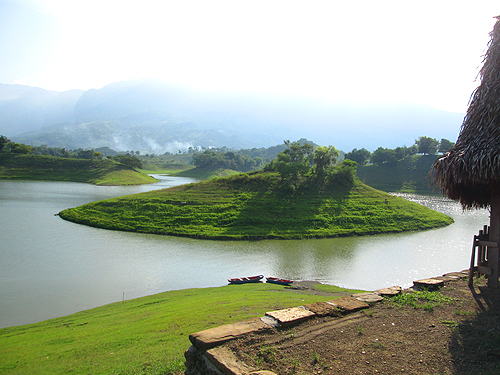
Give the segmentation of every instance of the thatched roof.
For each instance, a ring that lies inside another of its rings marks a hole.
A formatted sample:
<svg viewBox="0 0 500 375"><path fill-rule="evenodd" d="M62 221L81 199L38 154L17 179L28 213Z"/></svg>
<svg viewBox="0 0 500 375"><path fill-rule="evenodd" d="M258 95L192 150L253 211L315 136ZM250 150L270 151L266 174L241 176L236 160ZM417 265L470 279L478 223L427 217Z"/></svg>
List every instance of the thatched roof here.
<svg viewBox="0 0 500 375"><path fill-rule="evenodd" d="M492 189L496 191L500 186L500 15L498 18L493 30L490 34L491 37L480 74L481 82L473 94L455 146L433 164L432 171L434 183L438 186L443 194L454 200L460 201L464 208L481 208L489 206L490 202Z"/></svg>

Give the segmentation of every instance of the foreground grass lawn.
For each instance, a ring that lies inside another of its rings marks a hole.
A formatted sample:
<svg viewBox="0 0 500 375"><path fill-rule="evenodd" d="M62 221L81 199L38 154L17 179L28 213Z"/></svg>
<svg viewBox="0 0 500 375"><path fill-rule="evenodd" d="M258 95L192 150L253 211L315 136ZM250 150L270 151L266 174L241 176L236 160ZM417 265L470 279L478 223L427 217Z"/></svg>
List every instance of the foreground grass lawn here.
<svg viewBox="0 0 500 375"><path fill-rule="evenodd" d="M190 345L188 335L208 328L264 315L266 311L297 306L307 303L330 300L332 296L307 295L287 290L282 286L261 283L242 285L231 285L215 288L193 289L173 291L112 304L34 324L0 329L0 373L5 374L153 374L181 373L184 369L184 352Z"/></svg>
<svg viewBox="0 0 500 375"><path fill-rule="evenodd" d="M145 193L95 202L60 212L62 219L101 228L148 233L184 236L205 239L261 239L270 238L291 239L364 235L421 230L445 226L452 223L454 219L423 206L372 188L356 180L353 186L324 188L311 184L290 195L280 190L278 175L270 173L249 173Z"/></svg>

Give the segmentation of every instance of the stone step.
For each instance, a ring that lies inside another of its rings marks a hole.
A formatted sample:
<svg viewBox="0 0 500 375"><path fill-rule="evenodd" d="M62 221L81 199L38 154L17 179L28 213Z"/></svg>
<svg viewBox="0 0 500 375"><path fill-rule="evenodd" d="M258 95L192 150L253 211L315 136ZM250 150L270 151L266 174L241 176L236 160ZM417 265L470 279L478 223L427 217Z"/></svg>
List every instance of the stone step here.
<svg viewBox="0 0 500 375"><path fill-rule="evenodd" d="M281 326L285 327L299 323L314 316L315 316L314 312L308 310L302 307L294 307L296 308L291 308L273 311L270 312L266 312L266 315L271 317L275 319L279 322Z"/></svg>
<svg viewBox="0 0 500 375"><path fill-rule="evenodd" d="M382 296L378 294L370 292L367 292L363 293L358 293L351 295L354 298L360 301L368 303L374 303L379 302L383 300Z"/></svg>
<svg viewBox="0 0 500 375"><path fill-rule="evenodd" d="M434 290L439 288L443 286L445 281L444 279L440 278L428 278L430 279L425 279L417 280L413 282L414 286L414 288L418 290L418 289L423 288L430 290Z"/></svg>
<svg viewBox="0 0 500 375"><path fill-rule="evenodd" d="M223 347L218 347L207 350L206 356L215 367L221 372L225 375L245 375L257 369L247 365L236 358L236 357L231 350L222 346Z"/></svg>
<svg viewBox="0 0 500 375"><path fill-rule="evenodd" d="M464 273L463 271L461 272L452 272L444 274L443 276L452 277L457 279L461 279L469 277L468 276L468 271Z"/></svg>
<svg viewBox="0 0 500 375"><path fill-rule="evenodd" d="M324 302L320 301L320 302L313 303L305 305L303 306L314 313L318 316L320 317L327 316L341 316L339 309L331 304Z"/></svg>
<svg viewBox="0 0 500 375"><path fill-rule="evenodd" d="M194 333L189 335L189 338L192 344L199 349L206 350L214 347L231 340L249 333L263 330L270 329L270 326L266 324L259 318L255 318L250 320L225 325L212 328L202 331Z"/></svg>
<svg viewBox="0 0 500 375"><path fill-rule="evenodd" d="M340 297L340 298L333 300L327 302L341 309L346 312L353 312L362 309L369 308L369 305L365 302L364 302L352 297Z"/></svg>
<svg viewBox="0 0 500 375"><path fill-rule="evenodd" d="M382 296L390 296L399 294L402 290L402 287L398 286L391 286L393 287L382 288L374 291L374 293L378 294Z"/></svg>

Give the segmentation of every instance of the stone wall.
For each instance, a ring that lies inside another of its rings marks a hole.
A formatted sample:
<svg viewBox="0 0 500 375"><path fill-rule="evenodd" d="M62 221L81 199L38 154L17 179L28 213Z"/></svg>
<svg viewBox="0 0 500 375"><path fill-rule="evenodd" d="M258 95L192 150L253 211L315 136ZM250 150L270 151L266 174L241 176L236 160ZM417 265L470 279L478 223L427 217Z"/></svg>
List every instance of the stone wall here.
<svg viewBox="0 0 500 375"><path fill-rule="evenodd" d="M262 317L213 328L191 334L189 338L192 345L185 353L186 375L277 375L272 372L254 368L242 362L227 348L223 344L231 340L236 339L250 333L274 329L286 328L316 317L331 316L341 318L345 315L355 311L368 308L372 304L382 300L384 295L394 295L401 292L401 286L380 289L373 292L354 294L349 297L343 297L326 302L318 302L298 307L268 312ZM439 277L414 281L414 288L425 287L437 287L445 281L468 276L468 270L460 272L447 274Z"/></svg>

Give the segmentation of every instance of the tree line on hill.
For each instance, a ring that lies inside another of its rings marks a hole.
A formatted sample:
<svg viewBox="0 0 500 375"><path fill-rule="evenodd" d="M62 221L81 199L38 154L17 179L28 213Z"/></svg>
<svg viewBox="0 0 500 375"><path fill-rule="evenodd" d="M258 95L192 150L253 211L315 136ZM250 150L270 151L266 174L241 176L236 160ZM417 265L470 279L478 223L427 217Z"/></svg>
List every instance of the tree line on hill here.
<svg viewBox="0 0 500 375"><path fill-rule="evenodd" d="M345 154L341 151L324 150L323 148L304 138L294 142L286 141L282 144L266 148L258 148L235 150L224 147L218 148L190 147L187 152L191 157L191 164L201 168L222 168L245 172L262 169L280 171L290 181L295 181L298 177L306 172L303 161L296 160L299 154L309 159L309 168L315 167L315 173L321 180L330 174L327 164L322 164L321 158L329 159L332 153L336 155L335 161L346 159L354 161L361 166L371 163L375 165L392 164L408 156L418 154L433 155L439 152L444 153L453 147L454 143L446 139L438 140L427 136L423 136L415 140L415 144L409 147L403 146L392 149L380 147L371 152L364 148L351 150ZM141 158L154 158L155 155L140 156L140 151L117 152L109 148L67 150L59 147L33 146L12 142L4 136L0 136L0 152L47 155L70 158L93 159L109 158L117 161L132 168L142 168ZM290 158L289 166L285 168L286 158ZM319 164L314 161L317 156ZM318 155L314 156L317 150Z"/></svg>
<svg viewBox="0 0 500 375"><path fill-rule="evenodd" d="M188 152L193 154L192 159L192 164L199 167L205 167L216 166L243 171L254 170L273 162L279 154L290 146L285 143L267 148L258 148L235 150L224 148L191 148ZM354 149L346 154L339 150L339 160L348 159L356 162L361 166L371 163L372 164L379 165L387 163L392 164L408 156L419 154L428 155L433 155L439 153L445 153L453 147L454 143L446 139L437 140L437 139L425 136L420 136L411 147L404 146L398 147L394 149L379 147L375 151L371 152L364 148L360 149ZM301 139L295 142L301 144L310 144L314 149L320 147L307 139Z"/></svg>
<svg viewBox="0 0 500 375"><path fill-rule="evenodd" d="M215 167L235 170L244 172L251 171L258 169L262 166L263 162L262 158L258 157L252 158L247 155L243 155L235 151L218 152L214 150L210 149L200 153L194 153L192 156L192 164L198 167Z"/></svg>
<svg viewBox="0 0 500 375"><path fill-rule="evenodd" d="M425 136L423 136L415 140L415 144L409 147L405 146L399 147L392 149L380 147L371 153L364 148L360 149L353 149L352 151L345 154L345 158L355 161L361 166L370 163L377 165L386 164L393 164L402 159L408 156L419 154L428 155L434 155L439 152L444 153L450 150L454 145L454 143L446 139L442 139L439 142L437 139Z"/></svg>

